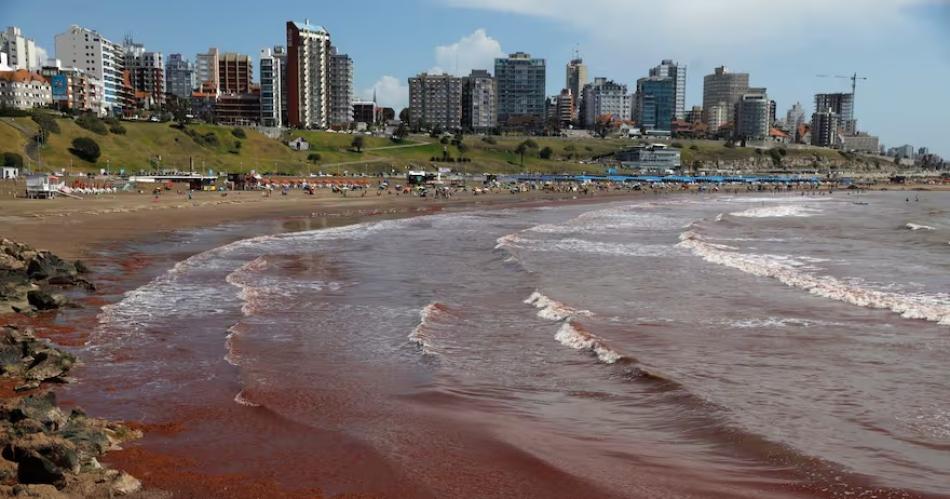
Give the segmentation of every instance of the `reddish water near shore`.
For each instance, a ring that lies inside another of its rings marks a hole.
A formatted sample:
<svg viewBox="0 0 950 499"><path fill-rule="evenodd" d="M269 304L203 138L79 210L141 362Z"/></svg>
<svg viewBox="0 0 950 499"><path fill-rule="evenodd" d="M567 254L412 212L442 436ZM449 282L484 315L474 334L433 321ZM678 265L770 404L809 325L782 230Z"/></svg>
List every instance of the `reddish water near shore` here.
<svg viewBox="0 0 950 499"><path fill-rule="evenodd" d="M80 310L51 319L49 333L74 345L86 364L61 396L97 415L140 422L147 438L109 458L147 483L185 497L337 496L372 497L940 497L950 494L950 426L947 422L947 300L947 200L936 196L912 207L888 194L856 199L683 197L649 202L511 209L474 214L452 213L324 230L320 220L223 227L106 251L93 262L101 292L88 304L109 303L96 318ZM61 326L82 318L74 333ZM887 267L913 260L893 274ZM909 222L934 230L909 230Z"/></svg>

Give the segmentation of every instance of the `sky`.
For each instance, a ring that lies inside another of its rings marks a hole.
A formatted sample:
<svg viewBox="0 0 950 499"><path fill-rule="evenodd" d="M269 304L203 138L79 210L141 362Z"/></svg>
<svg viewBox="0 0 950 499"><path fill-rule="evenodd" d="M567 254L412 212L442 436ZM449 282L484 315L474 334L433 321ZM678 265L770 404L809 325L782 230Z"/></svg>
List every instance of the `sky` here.
<svg viewBox="0 0 950 499"><path fill-rule="evenodd" d="M565 84L565 65L577 50L589 66L590 77L603 76L628 85L633 92L636 80L665 58L687 65L687 109L702 102L702 77L721 64L736 72L748 72L751 86L766 87L771 98L777 101L780 116L797 101L811 113L814 93L850 91L850 80L815 76L862 74L856 94L856 114L860 129L879 136L888 147L909 144L950 156L950 0L648 0L402 0L346 2L327 0L231 0L225 3L164 0L144 8L141 2L124 0L0 0L0 26L15 25L55 57L53 38L74 23L94 29L116 42L130 34L150 50L183 54L190 59L210 47L249 54L256 60L261 48L285 44L285 21L307 19L330 30L334 44L354 59L356 96L368 99L375 89L381 105L401 109L408 100L407 78L425 70L464 74L473 69L492 69L494 57L521 50L547 60L548 93L555 96Z"/></svg>

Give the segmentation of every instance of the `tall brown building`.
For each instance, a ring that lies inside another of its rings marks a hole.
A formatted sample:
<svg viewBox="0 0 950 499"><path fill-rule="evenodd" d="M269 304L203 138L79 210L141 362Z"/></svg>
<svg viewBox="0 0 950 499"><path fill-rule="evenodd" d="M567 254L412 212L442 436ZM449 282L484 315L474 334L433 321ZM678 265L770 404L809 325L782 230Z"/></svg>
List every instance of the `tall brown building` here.
<svg viewBox="0 0 950 499"><path fill-rule="evenodd" d="M250 93L252 78L253 80L253 68L251 60L248 55L232 53L225 53L220 56L218 60L218 66L219 90L221 93L240 94L246 94Z"/></svg>
<svg viewBox="0 0 950 499"><path fill-rule="evenodd" d="M311 25L308 20L302 23L291 21L287 22L287 101L288 123L291 127L306 128L326 128L330 123L331 108L330 95L330 67L331 45L329 32L321 26Z"/></svg>

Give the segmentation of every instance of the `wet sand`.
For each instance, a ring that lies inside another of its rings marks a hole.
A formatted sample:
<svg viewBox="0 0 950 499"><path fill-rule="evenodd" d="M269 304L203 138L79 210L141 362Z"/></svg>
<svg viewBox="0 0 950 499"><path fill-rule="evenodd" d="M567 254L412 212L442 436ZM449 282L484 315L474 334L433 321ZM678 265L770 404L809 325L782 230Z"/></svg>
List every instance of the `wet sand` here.
<svg viewBox="0 0 950 499"><path fill-rule="evenodd" d="M293 191L287 197L274 192L270 197L255 191L233 191L226 196L211 192L195 193L191 201L183 194L165 192L157 199L149 194L125 193L105 195L80 200L62 197L51 200L0 199L0 236L52 251L64 258L81 258L104 246L145 238L154 239L170 231L216 226L221 224L268 220L322 218L333 219L344 218L351 223L382 216L403 216L447 209L459 209L480 206L502 206L532 202L571 201L587 199L598 200L646 195L642 192L622 191L599 192L590 196L577 193L560 193L536 191L514 194L504 191L474 196L470 193L459 194L449 200L385 194L378 196L371 190L365 197L356 193L344 198L327 190L318 190L314 196L309 196L300 191Z"/></svg>

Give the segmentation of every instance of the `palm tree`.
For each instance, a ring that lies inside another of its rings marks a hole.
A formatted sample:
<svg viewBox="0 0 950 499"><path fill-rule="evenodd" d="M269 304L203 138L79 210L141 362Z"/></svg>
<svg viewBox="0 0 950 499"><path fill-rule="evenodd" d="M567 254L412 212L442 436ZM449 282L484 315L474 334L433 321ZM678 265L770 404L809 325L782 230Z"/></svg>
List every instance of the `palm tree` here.
<svg viewBox="0 0 950 499"><path fill-rule="evenodd" d="M521 164L522 170L524 167L524 156L528 149L526 142L523 142L519 144L515 150L515 153L520 155L521 159Z"/></svg>

